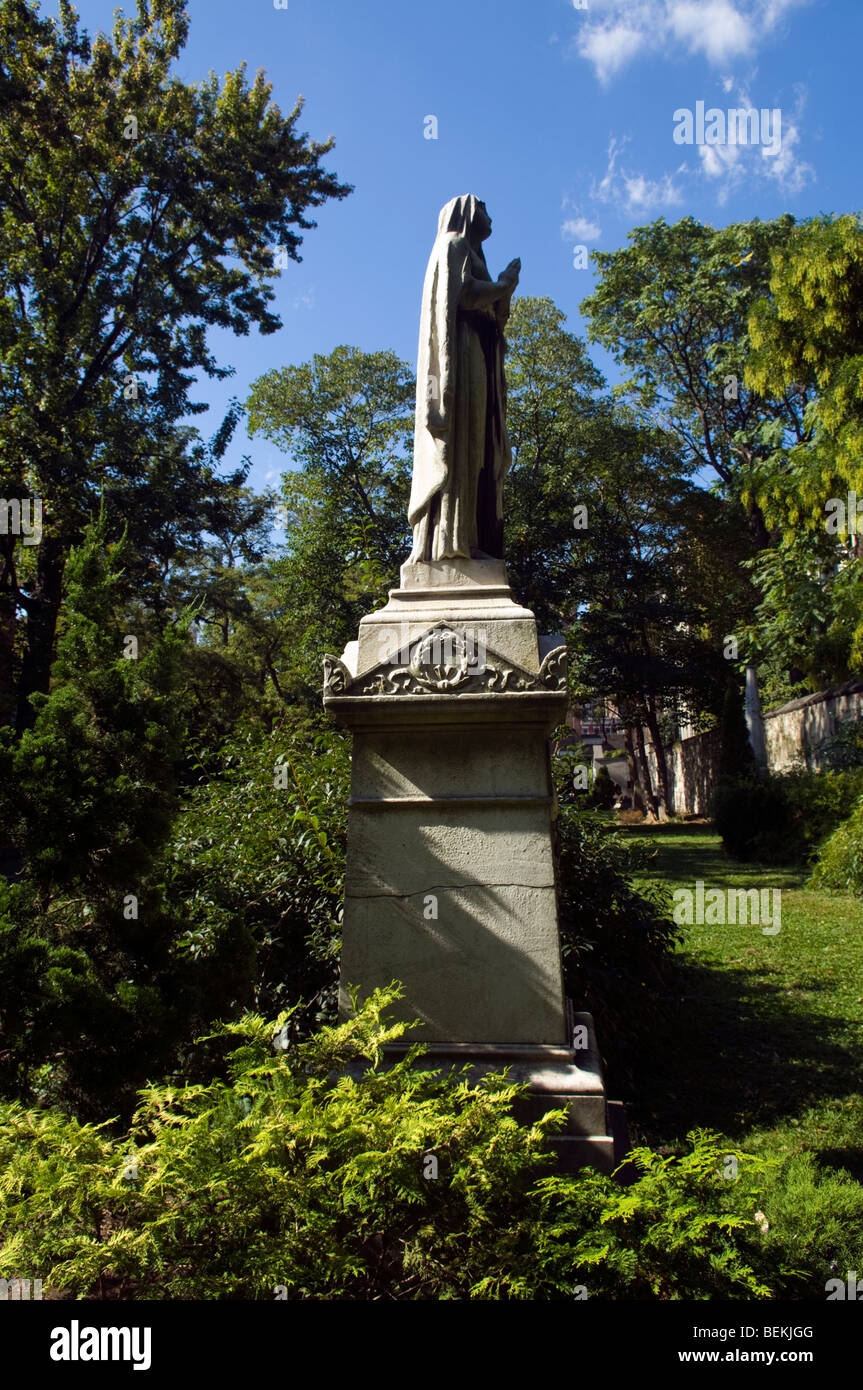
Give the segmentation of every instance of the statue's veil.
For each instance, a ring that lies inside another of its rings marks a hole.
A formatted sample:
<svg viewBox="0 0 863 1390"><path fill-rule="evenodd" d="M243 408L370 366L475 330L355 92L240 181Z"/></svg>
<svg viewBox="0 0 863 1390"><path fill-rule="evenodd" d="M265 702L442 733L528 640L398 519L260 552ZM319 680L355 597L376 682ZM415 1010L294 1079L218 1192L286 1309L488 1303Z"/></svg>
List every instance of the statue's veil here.
<svg viewBox="0 0 863 1390"><path fill-rule="evenodd" d="M419 337L413 475L408 515L411 526L415 526L434 497L449 481L450 457L451 414L455 393L456 347L456 310L463 281L470 272L471 249L467 236L478 208L478 198L469 194L453 198L440 212L437 235L428 264L424 282ZM477 252L485 265L481 249Z"/></svg>

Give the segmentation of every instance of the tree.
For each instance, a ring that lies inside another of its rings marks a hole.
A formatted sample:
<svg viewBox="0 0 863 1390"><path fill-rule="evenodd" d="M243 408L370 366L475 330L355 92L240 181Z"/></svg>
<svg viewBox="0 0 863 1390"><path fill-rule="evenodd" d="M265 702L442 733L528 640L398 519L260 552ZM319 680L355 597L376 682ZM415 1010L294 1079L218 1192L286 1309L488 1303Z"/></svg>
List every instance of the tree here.
<svg viewBox="0 0 863 1390"><path fill-rule="evenodd" d="M183 732L179 662L191 614L185 614L141 651L125 634L123 612L128 595L122 544L109 544L104 511L70 555L66 568L66 598L50 694L33 695L35 724L16 738L12 728L0 729L0 819L10 843L4 848L16 883L2 895L3 916L15 914L0 933L0 1003L6 1040L19 1039L20 1048L0 1069L43 1095L71 1097L93 1114L94 1093L117 1104L125 1086L146 1075L148 1066L168 1058L172 1041L190 1009L184 972L170 954L181 925L173 916L154 868L179 801L177 780ZM17 988L23 971L31 983L25 996Z"/></svg>
<svg viewBox="0 0 863 1390"><path fill-rule="evenodd" d="M199 749L217 744L243 721L267 723L279 701L267 698L271 678L278 685L275 663L281 627L272 569L275 493L268 489L260 495L237 479L203 506L205 539L180 551L174 564L158 577L157 587L161 605L169 611L195 605L195 641L183 650L183 680L187 701L187 727L191 742ZM153 625L153 617L143 613L145 631Z"/></svg>
<svg viewBox="0 0 863 1390"><path fill-rule="evenodd" d="M763 595L756 639L763 653L795 668L815 687L845 678L863 663L863 548L849 493L863 496L863 334L859 307L863 290L863 229L857 216L822 217L795 228L784 245L776 247L771 257L769 292L751 307L749 325L752 348L746 370L747 383L765 396L802 388L808 395L805 438L788 441L777 427L766 424L762 432L767 452L749 487L752 495L780 536L776 552L759 559L756 573Z"/></svg>
<svg viewBox="0 0 863 1390"><path fill-rule="evenodd" d="M807 384L791 380L775 391L760 393L748 384L745 370L750 350L749 315L756 301L768 292L772 253L787 243L795 223L788 213L767 224L756 219L717 230L688 217L669 227L664 218L630 232L630 246L610 253L591 253L602 274L594 293L581 306L590 323L589 337L604 344L632 374L629 386L638 405L676 438L689 471L708 470L720 480L726 497L746 500L753 541L761 549L769 543L770 534L759 504L748 486L770 451L761 434L767 423L789 440L802 443L810 434L805 410L813 392Z"/></svg>
<svg viewBox="0 0 863 1390"><path fill-rule="evenodd" d="M522 602L534 611L542 628L553 631L572 619L572 568L577 552L573 522L574 507L591 499L597 471L597 457L604 452L609 416L599 395L605 382L588 357L584 343L566 329L565 315L547 298L538 299L525 296L514 300L507 326L508 427L514 459L505 487L505 552L509 579Z"/></svg>
<svg viewBox="0 0 863 1390"><path fill-rule="evenodd" d="M45 504L40 542L23 555L19 536L4 542L0 619L7 625L0 655L15 656L9 628L18 610L26 613L26 642L18 678L18 728L32 724L31 694L47 690L66 559L103 490L112 515L112 492L129 518L153 487L183 516L210 484L203 461L188 458L189 435L177 422L207 407L189 397L195 373L226 377L206 346L208 327L273 333L281 324L271 308L276 255L299 261L300 232L313 226L306 211L350 191L320 166L333 141L317 144L295 130L302 104L283 117L261 73L249 87L244 68L191 85L169 72L187 40L186 0L139 0L135 19L116 19L112 37L82 33L69 0L61 0L59 21L40 18L35 0L0 0L0 479L5 499L38 498Z"/></svg>
<svg viewBox="0 0 863 1390"><path fill-rule="evenodd" d="M278 680L286 697L317 700L321 679L321 657L326 650L337 652L355 636L360 617L384 601L411 546L407 510L410 481L409 448L412 434L415 381L411 368L390 352L367 353L342 345L327 356L316 355L311 362L268 372L254 383L248 405L250 434L262 433L300 466L282 476L282 497L287 537L285 557L276 566L290 639L289 666Z"/></svg>
<svg viewBox="0 0 863 1390"><path fill-rule="evenodd" d="M514 453L505 509L507 567L517 592L547 628L570 630L573 694L578 700L607 699L625 719L634 785L640 783L657 811L668 790L652 786L640 727L647 724L658 752L661 783L666 775L662 749L683 711L691 719L718 715L724 674L721 661L722 637L742 613L752 612L752 586L740 580L736 561L752 552L740 539L741 509L691 484L679 442L609 396L581 341L566 330L564 315L549 300L517 299L508 326L509 421Z"/></svg>

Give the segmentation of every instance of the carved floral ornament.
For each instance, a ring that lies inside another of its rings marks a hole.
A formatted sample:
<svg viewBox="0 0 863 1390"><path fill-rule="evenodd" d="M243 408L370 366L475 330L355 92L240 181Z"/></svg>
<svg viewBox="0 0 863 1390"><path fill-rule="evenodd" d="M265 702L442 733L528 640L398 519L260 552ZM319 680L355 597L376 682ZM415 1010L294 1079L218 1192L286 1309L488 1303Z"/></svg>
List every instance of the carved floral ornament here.
<svg viewBox="0 0 863 1390"><path fill-rule="evenodd" d="M465 631L440 624L421 637L406 652L396 651L391 658L355 679L341 660L329 654L323 657L325 699L340 696L376 696L422 694L443 694L566 691L566 648L562 645L548 652L536 675L482 647L477 648Z"/></svg>

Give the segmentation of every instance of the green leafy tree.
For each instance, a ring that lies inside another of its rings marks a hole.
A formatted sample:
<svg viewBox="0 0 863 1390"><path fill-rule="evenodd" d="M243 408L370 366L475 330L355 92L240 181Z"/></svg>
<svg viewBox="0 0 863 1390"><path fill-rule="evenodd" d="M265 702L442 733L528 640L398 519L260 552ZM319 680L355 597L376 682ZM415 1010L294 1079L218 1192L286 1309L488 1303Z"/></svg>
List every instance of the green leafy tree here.
<svg viewBox="0 0 863 1390"><path fill-rule="evenodd" d="M5 827L7 871L18 881L6 894L7 927L0 959L0 996L4 1001L4 1031L25 1040L24 1052L7 1055L7 1076L29 1094L75 1102L91 1114L144 1076L157 1058L164 1064L183 1016L185 980L170 954L178 928L154 870L178 803L177 776L182 749L182 696L178 671L192 613L183 614L147 647L137 651L122 619L128 581L123 569L124 543L109 544L104 512L70 555L66 569L66 595L51 692L33 696L35 723L17 739L11 727L0 731L0 823ZM16 997L14 984L29 963L29 993Z"/></svg>
<svg viewBox="0 0 863 1390"><path fill-rule="evenodd" d="M179 421L207 407L189 396L197 372L220 379L232 369L219 366L206 345L209 327L273 333L281 324L271 307L277 256L297 261L308 210L350 191L320 166L332 143L316 144L296 131L301 105L282 116L261 73L250 87L243 66L223 78L188 84L170 72L186 42L189 22L185 0L139 0L135 19L117 18L112 35L86 36L68 0L61 0L59 19L42 19L34 0L0 0L0 478L4 498L37 497L45 504L41 537L32 557L17 538L3 551L1 619L8 625L0 654L13 661L16 644L8 629L19 611L26 615L26 636L17 677L18 728L32 723L31 694L47 691L66 560L101 492L129 522L132 546L147 553L146 512L158 496L161 510L187 516L214 485L205 461L188 452L190 433Z"/></svg>
<svg viewBox="0 0 863 1390"><path fill-rule="evenodd" d="M523 296L514 300L507 328L508 429L514 458L505 486L505 551L509 579L521 600L534 611L543 630L555 631L572 619L573 568L580 562L573 525L574 506L591 501L611 431L608 412L599 394L605 382L588 357L584 343L566 329L566 318L550 299Z"/></svg>
<svg viewBox="0 0 863 1390"><path fill-rule="evenodd" d="M788 242L795 220L788 214L766 223L756 219L716 229L688 217L670 226L662 218L629 234L630 245L613 252L592 253L601 276L593 295L583 302L591 340L603 343L632 374L627 385L636 403L676 438L689 471L705 470L721 482L726 497L746 500L754 547L764 547L770 540L769 528L749 485L772 450L761 433L767 423L790 440L803 441L810 433L805 410L813 392L806 383L788 382L776 391L758 392L747 383L746 368L750 353L749 316L756 301L768 292L772 253Z"/></svg>
<svg viewBox="0 0 863 1390"><path fill-rule="evenodd" d="M752 347L745 374L750 387L767 397L802 389L807 395L804 438L790 439L774 424L766 423L762 432L767 452L751 481L750 492L781 537L775 554L758 558L755 573L763 595L754 639L766 657L782 660L813 688L845 678L863 664L863 563L860 533L848 513L848 492L863 496L863 389L860 384L863 349L859 304L863 286L863 229L857 216L820 217L795 228L784 245L775 248L771 258L769 291L751 307L749 325Z"/></svg>
<svg viewBox="0 0 863 1390"><path fill-rule="evenodd" d="M282 499L287 551L276 567L289 639L283 646L286 667L278 679L285 698L317 701L321 680L321 657L325 651L341 652L346 641L354 639L360 617L384 601L409 550L410 534L406 516L410 482L409 450L413 427L415 382L411 368L390 352L367 353L342 345L326 356L316 355L312 362L268 372L255 383L248 404L250 434L262 433L299 467L282 475Z"/></svg>

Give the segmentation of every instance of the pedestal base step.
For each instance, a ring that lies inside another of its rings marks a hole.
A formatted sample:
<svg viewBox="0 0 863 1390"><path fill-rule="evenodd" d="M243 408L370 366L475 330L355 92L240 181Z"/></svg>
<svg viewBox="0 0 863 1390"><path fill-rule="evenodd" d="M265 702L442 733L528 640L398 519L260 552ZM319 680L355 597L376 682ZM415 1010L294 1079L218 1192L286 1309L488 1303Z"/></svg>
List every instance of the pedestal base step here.
<svg viewBox="0 0 863 1390"><path fill-rule="evenodd" d="M466 1043L429 1043L416 1065L428 1068L467 1067L469 1080L475 1084L485 1072L506 1072L512 1082L527 1086L527 1092L514 1104L514 1117L522 1124L532 1124L551 1109L567 1110L565 1130L549 1136L549 1145L557 1154L561 1168L569 1173L589 1164L608 1174L624 1159L628 1146L628 1132L621 1102L607 1102L593 1019L589 1013L567 1011L574 1046ZM406 1043L385 1048L385 1054L395 1060L406 1053Z"/></svg>

